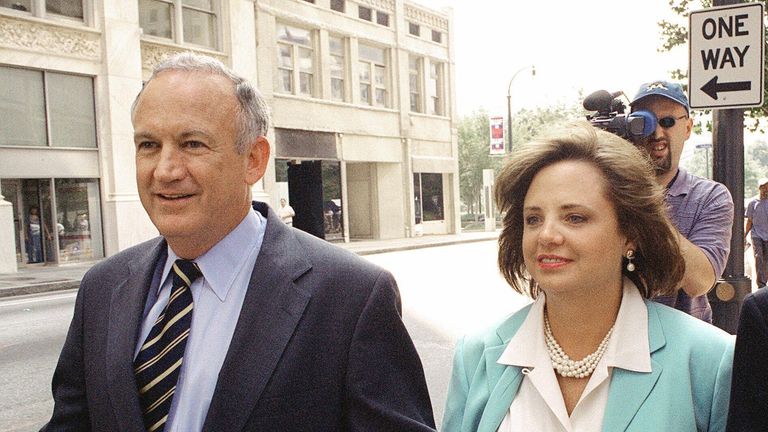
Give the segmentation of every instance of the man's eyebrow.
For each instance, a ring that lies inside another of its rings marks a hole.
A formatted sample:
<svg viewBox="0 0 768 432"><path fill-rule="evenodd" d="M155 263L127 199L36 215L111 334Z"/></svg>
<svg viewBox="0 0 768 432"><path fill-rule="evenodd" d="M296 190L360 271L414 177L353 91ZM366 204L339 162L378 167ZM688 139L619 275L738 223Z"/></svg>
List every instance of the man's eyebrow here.
<svg viewBox="0 0 768 432"><path fill-rule="evenodd" d="M181 139L190 138L190 137L199 136L203 136L208 138L212 138L210 134L202 130L197 129L193 129L195 130L184 131L180 136Z"/></svg>

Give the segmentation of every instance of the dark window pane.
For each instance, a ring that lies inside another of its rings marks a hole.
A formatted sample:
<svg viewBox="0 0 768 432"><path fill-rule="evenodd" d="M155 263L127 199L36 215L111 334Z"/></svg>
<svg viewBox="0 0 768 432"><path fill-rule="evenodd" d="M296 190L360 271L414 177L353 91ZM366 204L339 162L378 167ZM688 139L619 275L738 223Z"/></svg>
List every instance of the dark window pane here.
<svg viewBox="0 0 768 432"><path fill-rule="evenodd" d="M442 43L442 33L438 31L434 30L432 30L432 41L439 43Z"/></svg>
<svg viewBox="0 0 768 432"><path fill-rule="evenodd" d="M31 12L32 7L31 4L31 0L0 0L0 7L10 8L10 9L22 11Z"/></svg>
<svg viewBox="0 0 768 432"><path fill-rule="evenodd" d="M422 221L423 212L421 200L421 174L417 173L413 173L414 191L414 201L415 219L415 223L419 225Z"/></svg>
<svg viewBox="0 0 768 432"><path fill-rule="evenodd" d="M389 26L389 14L384 13L379 11L377 11L377 23L384 26Z"/></svg>
<svg viewBox="0 0 768 432"><path fill-rule="evenodd" d="M421 180L423 205L423 217L425 221L444 220L443 207L443 197L442 174L438 173L421 173Z"/></svg>
<svg viewBox="0 0 768 432"><path fill-rule="evenodd" d="M345 12L345 0L331 0L330 7L332 10L340 12Z"/></svg>
<svg viewBox="0 0 768 432"><path fill-rule="evenodd" d="M46 0L46 12L81 19L83 18L83 7L82 0Z"/></svg>
<svg viewBox="0 0 768 432"><path fill-rule="evenodd" d="M359 18L369 21L372 21L372 9L366 7L360 6L358 6L358 14Z"/></svg>
<svg viewBox="0 0 768 432"><path fill-rule="evenodd" d="M155 0L140 0L139 4L140 26L145 34L169 39L173 39L173 25L172 27L173 5Z"/></svg>
<svg viewBox="0 0 768 432"><path fill-rule="evenodd" d="M420 28L419 24L418 24L410 22L408 23L409 27L409 32L411 35L418 36L420 35Z"/></svg>

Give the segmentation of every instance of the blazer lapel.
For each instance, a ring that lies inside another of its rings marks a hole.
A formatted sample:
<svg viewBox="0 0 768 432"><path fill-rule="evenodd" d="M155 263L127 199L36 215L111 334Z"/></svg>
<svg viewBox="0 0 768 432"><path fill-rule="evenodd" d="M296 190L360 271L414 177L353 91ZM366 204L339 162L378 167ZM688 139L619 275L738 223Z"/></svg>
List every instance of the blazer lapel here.
<svg viewBox="0 0 768 432"><path fill-rule="evenodd" d="M166 242L159 240L146 255L139 256L129 263L129 277L118 285L112 294L110 306L107 340L106 367L108 375L108 391L119 430L130 431L144 431L144 428L133 369L133 357L147 296L158 259L165 254Z"/></svg>
<svg viewBox="0 0 768 432"><path fill-rule="evenodd" d="M655 308L647 306L648 314L649 346L651 357L651 373L643 373L615 368L611 380L608 401L603 422L603 431L623 431L627 429L636 414L651 392L663 371L663 366L653 359L653 354L665 345L665 339L661 323Z"/></svg>
<svg viewBox="0 0 768 432"><path fill-rule="evenodd" d="M480 432L493 432L497 431L499 426L504 418L514 398L518 391L524 376L521 372L521 368L513 366L501 365L496 362L506 347L506 344L500 346L488 348L485 352L486 366L488 373L489 386L492 390L480 420L477 431Z"/></svg>
<svg viewBox="0 0 768 432"><path fill-rule="evenodd" d="M296 327L310 298L311 294L299 288L294 281L311 269L311 263L302 255L303 247L296 239L293 231L282 223L273 212L264 205L257 203L253 206L268 217L264 240L251 276L249 285L231 343L220 373L203 429L205 431L241 431L261 395Z"/></svg>

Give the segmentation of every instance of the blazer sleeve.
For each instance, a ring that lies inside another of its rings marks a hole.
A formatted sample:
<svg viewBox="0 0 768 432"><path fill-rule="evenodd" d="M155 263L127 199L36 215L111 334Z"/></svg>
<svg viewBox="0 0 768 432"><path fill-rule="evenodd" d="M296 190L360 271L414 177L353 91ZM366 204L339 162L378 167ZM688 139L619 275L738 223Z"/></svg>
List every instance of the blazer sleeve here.
<svg viewBox="0 0 768 432"><path fill-rule="evenodd" d="M722 432L726 430L727 418L731 391L734 350L733 339L729 343L721 356L714 385L714 391L710 413L709 432Z"/></svg>
<svg viewBox="0 0 768 432"><path fill-rule="evenodd" d="M54 404L53 414L48 424L42 427L41 431L91 431L85 386L82 325L83 321L83 290L82 285L76 300L73 318L52 379L52 389Z"/></svg>
<svg viewBox="0 0 768 432"><path fill-rule="evenodd" d="M435 427L432 408L421 362L414 345L402 321L399 293L395 280L388 272L382 271L377 278L356 324L349 352L348 370L346 376L346 392L345 411L348 430L361 432L378 431L397 431L401 432L434 431Z"/></svg>
<svg viewBox="0 0 768 432"><path fill-rule="evenodd" d="M442 426L443 432L457 432L461 431L467 400L469 388L469 381L466 375L464 360L464 339L462 338L457 344L454 355L452 371L448 391Z"/></svg>
<svg viewBox="0 0 768 432"><path fill-rule="evenodd" d="M766 361L768 357L768 327L765 316L754 296L754 294L746 298L742 308L737 333L733 371L730 406L727 428L727 432L756 431L768 430L768 365Z"/></svg>

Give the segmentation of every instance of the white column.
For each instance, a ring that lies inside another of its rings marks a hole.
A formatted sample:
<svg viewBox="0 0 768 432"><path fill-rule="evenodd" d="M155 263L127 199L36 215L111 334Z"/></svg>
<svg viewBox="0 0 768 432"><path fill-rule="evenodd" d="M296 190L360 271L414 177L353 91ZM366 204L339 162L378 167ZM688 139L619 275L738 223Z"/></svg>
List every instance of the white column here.
<svg viewBox="0 0 768 432"><path fill-rule="evenodd" d="M13 208L11 203L4 200L3 194L0 194L0 273L15 273L18 271L16 257L14 233Z"/></svg>

